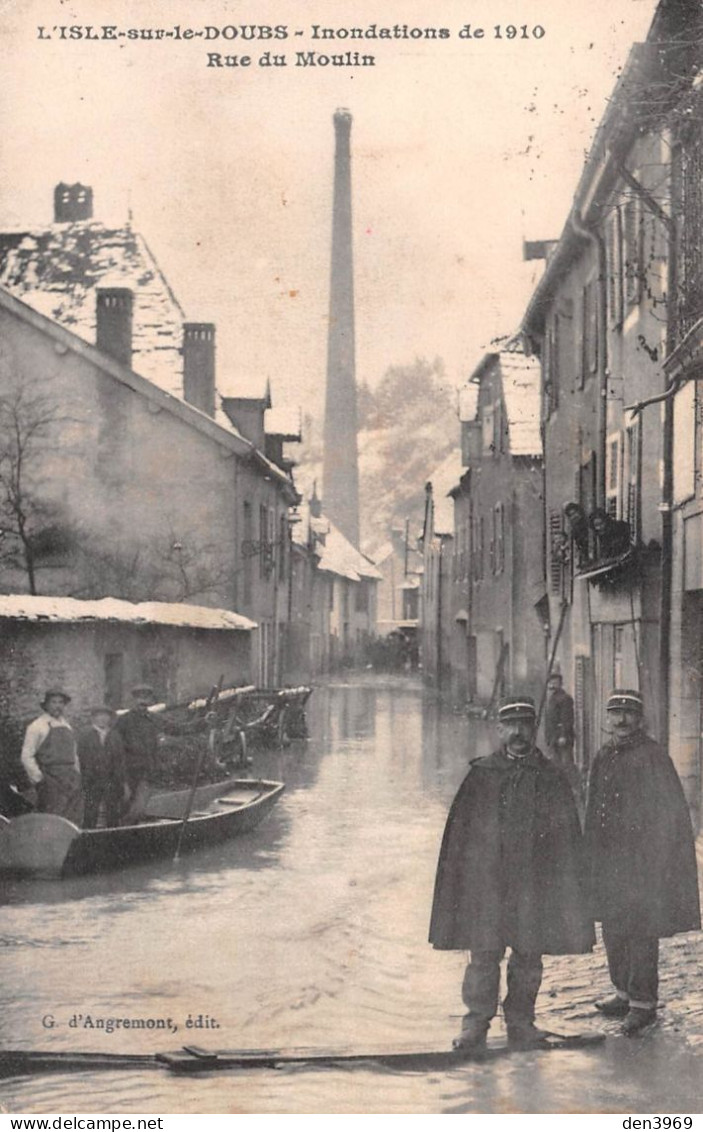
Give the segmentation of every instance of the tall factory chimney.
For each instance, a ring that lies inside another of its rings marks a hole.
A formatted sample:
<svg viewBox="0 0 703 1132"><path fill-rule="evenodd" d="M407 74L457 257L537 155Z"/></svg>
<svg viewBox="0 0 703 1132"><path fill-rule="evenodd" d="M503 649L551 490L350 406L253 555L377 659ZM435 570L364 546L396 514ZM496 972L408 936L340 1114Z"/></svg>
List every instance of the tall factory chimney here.
<svg viewBox="0 0 703 1132"><path fill-rule="evenodd" d="M359 546L359 506L357 424L357 399L355 373L354 309L350 140L352 117L347 109L339 109L334 113L335 154L330 294L323 465L323 511L354 546Z"/></svg>

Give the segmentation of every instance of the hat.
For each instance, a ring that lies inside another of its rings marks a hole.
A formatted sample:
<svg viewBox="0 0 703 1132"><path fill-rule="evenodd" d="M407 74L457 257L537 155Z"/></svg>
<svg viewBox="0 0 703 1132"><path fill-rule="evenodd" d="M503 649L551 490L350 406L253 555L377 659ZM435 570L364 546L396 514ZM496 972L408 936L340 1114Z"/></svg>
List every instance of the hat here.
<svg viewBox="0 0 703 1132"><path fill-rule="evenodd" d="M153 687L145 684L135 685L131 690L131 694L134 696L149 696L153 699L155 699L155 695Z"/></svg>
<svg viewBox="0 0 703 1132"><path fill-rule="evenodd" d="M536 710L534 700L531 696L512 696L504 699L498 711L497 718L499 722L505 722L515 719L529 719L533 721L536 719Z"/></svg>
<svg viewBox="0 0 703 1132"><path fill-rule="evenodd" d="M95 705L90 708L90 715L93 716L100 714L107 714L111 715L111 716L115 714L114 709L108 706L103 704L104 705Z"/></svg>
<svg viewBox="0 0 703 1132"><path fill-rule="evenodd" d="M614 689L609 696L607 704L606 710L627 710L644 712L644 703L642 695L638 691L631 689Z"/></svg>
<svg viewBox="0 0 703 1132"><path fill-rule="evenodd" d="M64 703L68 703L71 702L71 696L62 689L58 688L50 688L47 689L41 702L40 701L40 706L45 707L47 700L51 697L59 697L63 699Z"/></svg>

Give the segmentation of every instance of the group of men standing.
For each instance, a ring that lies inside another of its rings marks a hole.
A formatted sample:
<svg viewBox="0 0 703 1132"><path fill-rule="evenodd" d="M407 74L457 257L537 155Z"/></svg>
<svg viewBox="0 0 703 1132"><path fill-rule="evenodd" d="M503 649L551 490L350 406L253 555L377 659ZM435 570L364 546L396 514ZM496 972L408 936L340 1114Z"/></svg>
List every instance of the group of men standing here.
<svg viewBox="0 0 703 1132"><path fill-rule="evenodd" d="M654 1022L658 1008L658 939L701 927L693 831L681 784L667 752L645 733L643 696L633 689L614 689L606 703L611 738L594 757L591 767L583 835L564 757L573 741L573 713L559 696L561 723L546 738L553 757L547 758L535 745L538 717L532 698L514 695L503 702L496 721L500 746L492 755L474 760L451 806L440 852L429 939L436 949L470 951L462 992L467 1011L455 1047L480 1052L499 1003L500 963L507 947L511 949L503 1007L509 1043L513 1048L536 1048L547 1038L535 1025L535 1005L542 977L542 955L589 953L595 942L594 921L600 921L614 995L594 1004L606 1016L622 1019L623 1033L632 1037Z"/></svg>
<svg viewBox="0 0 703 1132"><path fill-rule="evenodd" d="M63 689L49 688L41 702L42 712L26 729L21 755L22 765L36 792L36 809L41 812L58 814L82 828L96 828L102 810L106 826L114 826L137 818L142 810L158 760L158 747L162 731L175 729L165 721L157 722L149 710L155 699L153 688L140 684L132 689L133 707L119 716L107 705L97 705L90 711L90 725L76 732L66 717L66 709L72 698Z"/></svg>

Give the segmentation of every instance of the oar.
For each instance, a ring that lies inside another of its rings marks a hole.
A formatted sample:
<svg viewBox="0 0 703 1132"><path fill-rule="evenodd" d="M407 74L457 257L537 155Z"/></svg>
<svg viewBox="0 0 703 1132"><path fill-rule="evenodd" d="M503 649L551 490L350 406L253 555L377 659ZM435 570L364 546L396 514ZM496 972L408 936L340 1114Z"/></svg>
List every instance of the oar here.
<svg viewBox="0 0 703 1132"><path fill-rule="evenodd" d="M183 820L180 829L176 849L173 860L178 861L180 853L184 834L191 812L199 778L206 751L209 747L209 743L202 746L198 759L189 795ZM205 711L206 715L219 698L225 674L221 674L217 685L212 688L205 705Z"/></svg>

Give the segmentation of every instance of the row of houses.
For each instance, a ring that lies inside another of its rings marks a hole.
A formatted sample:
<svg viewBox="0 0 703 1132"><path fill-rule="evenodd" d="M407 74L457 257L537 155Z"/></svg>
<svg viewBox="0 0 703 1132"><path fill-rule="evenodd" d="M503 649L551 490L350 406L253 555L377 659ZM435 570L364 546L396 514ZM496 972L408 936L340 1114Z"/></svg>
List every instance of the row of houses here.
<svg viewBox="0 0 703 1132"><path fill-rule="evenodd" d="M646 42L634 46L599 127L560 239L526 244L526 257L544 259L544 267L517 334L483 358L464 393L457 474L447 488L441 474L429 484L423 545L425 560L423 644L426 677L461 702L488 706L510 685L530 688L539 700L552 656L576 704L577 761L585 769L605 734L604 702L614 685L635 687L644 692L651 731L668 744L695 814L701 812L703 668L703 442L699 384L703 369L703 24L698 3L661 0ZM451 500L453 515L438 526L437 516Z"/></svg>
<svg viewBox="0 0 703 1132"><path fill-rule="evenodd" d="M14 679L21 633L41 645L36 622L94 624L97 653L90 650L92 680L70 680L69 663L37 666L37 681L68 682L78 694L78 711L99 697L119 707L131 680L148 679L165 700L181 695L185 682L198 694L212 678L211 664L175 666L174 628L183 636L213 626L204 615L182 613L180 622L164 611L180 605L220 611L219 628L246 634L246 663L237 644L226 677L266 687L308 678L331 665L352 661L374 625L376 570L323 516L319 499L304 504L296 488L288 445L300 440L299 415L274 406L267 380L258 395L220 396L217 385L236 390L236 376L216 370L216 327L211 323L189 322L145 241L131 226L109 227L94 219L91 188L59 184L54 193L54 221L41 229L0 234L0 595L33 597L47 610L10 602L3 617L7 654L0 683L0 716L27 710L17 697ZM149 648L124 647L124 632L148 637L144 617L97 613L94 605L107 597L132 607L150 602L155 624L169 624L170 630L151 630ZM217 667L222 665L221 648L212 641Z"/></svg>

